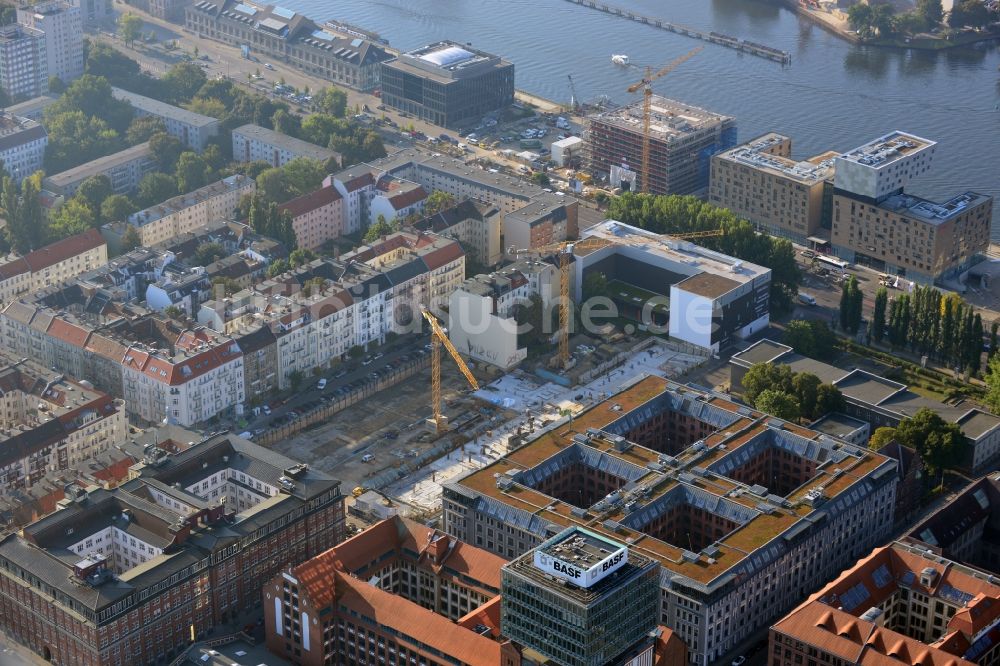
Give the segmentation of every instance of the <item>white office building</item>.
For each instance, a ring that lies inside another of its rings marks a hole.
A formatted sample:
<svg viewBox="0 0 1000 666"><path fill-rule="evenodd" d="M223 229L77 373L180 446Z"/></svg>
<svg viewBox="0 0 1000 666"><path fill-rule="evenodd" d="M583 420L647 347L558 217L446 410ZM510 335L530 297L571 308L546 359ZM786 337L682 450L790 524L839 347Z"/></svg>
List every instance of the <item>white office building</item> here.
<svg viewBox="0 0 1000 666"><path fill-rule="evenodd" d="M30 98L40 96L48 90L48 67L47 63L45 37L42 32L33 28L13 24L0 28L0 87L11 98Z"/></svg>
<svg viewBox="0 0 1000 666"><path fill-rule="evenodd" d="M62 0L52 0L31 6L22 7L17 10L18 24L42 31L45 39L48 76L58 76L66 85L84 74L83 33L80 8Z"/></svg>

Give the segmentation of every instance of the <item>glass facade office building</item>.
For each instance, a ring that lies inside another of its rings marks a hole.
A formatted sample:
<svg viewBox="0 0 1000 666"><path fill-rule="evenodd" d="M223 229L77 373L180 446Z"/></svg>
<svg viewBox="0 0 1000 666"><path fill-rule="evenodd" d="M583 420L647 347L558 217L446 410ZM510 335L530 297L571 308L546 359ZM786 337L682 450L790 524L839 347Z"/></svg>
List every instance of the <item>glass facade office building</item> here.
<svg viewBox="0 0 1000 666"><path fill-rule="evenodd" d="M502 634L564 666L604 666L620 663L635 645L646 640L656 625L659 601L659 567L653 560L629 551L627 547L590 531L573 526L506 565L502 572L502 601L501 620Z"/></svg>

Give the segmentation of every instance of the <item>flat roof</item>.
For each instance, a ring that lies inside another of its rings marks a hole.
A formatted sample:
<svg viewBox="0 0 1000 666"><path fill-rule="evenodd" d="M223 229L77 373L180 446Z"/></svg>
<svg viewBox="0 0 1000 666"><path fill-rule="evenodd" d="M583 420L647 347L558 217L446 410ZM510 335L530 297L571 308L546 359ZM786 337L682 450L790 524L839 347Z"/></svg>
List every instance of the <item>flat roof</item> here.
<svg viewBox="0 0 1000 666"><path fill-rule="evenodd" d="M193 127L206 127L219 124L218 119L207 116L117 87L112 87L112 94L117 99L130 102L134 107L152 115L171 119Z"/></svg>
<svg viewBox="0 0 1000 666"><path fill-rule="evenodd" d="M673 286L688 292L708 298L717 298L739 287L740 283L726 277L712 273L704 272L687 278Z"/></svg>
<svg viewBox="0 0 1000 666"><path fill-rule="evenodd" d="M854 418L838 412L828 414L808 426L819 432L835 437L842 438L868 426L866 422Z"/></svg>
<svg viewBox="0 0 1000 666"><path fill-rule="evenodd" d="M831 152L806 160L795 160L788 157L766 153L774 146L789 140L786 136L771 132L746 143L716 155L713 159L729 161L745 165L759 171L783 177L803 184L810 185L825 181L833 176L836 153Z"/></svg>
<svg viewBox="0 0 1000 666"><path fill-rule="evenodd" d="M771 273L769 268L741 260L701 246L692 241L680 240L648 231L614 220L607 220L584 230L582 238L605 238L618 251L634 249L662 258L674 264L676 268L683 268L683 273L688 275L711 274L725 278L735 285L744 284ZM726 286L722 281L705 279L702 286L712 292ZM584 257L590 251L585 250L575 253ZM698 288L699 282L695 281L692 288Z"/></svg>
<svg viewBox="0 0 1000 666"><path fill-rule="evenodd" d="M766 338L757 342L740 352L732 356L732 360L741 361L747 365L772 362L782 355L787 353L792 352L792 348L788 346Z"/></svg>
<svg viewBox="0 0 1000 666"><path fill-rule="evenodd" d="M292 152L297 156L305 157L321 161L325 161L333 157L339 162L341 155L333 150L253 124L247 124L233 130L233 134L239 134L248 139L254 140Z"/></svg>
<svg viewBox="0 0 1000 666"><path fill-rule="evenodd" d="M941 203L937 203L914 195L903 193L890 196L878 204L879 208L899 214L917 218L936 225L942 224L975 207L983 204L991 200L990 196L968 191L957 195Z"/></svg>
<svg viewBox="0 0 1000 666"><path fill-rule="evenodd" d="M735 123L735 118L654 94L651 101L651 114L650 135L655 139L669 142L690 134L711 130ZM643 101L637 101L632 104L589 116L588 121L614 126L627 131L641 133L643 128Z"/></svg>
<svg viewBox="0 0 1000 666"><path fill-rule="evenodd" d="M839 155L838 159L859 164L868 167L881 169L900 159L913 155L923 150L935 146L936 142L911 134L896 130Z"/></svg>

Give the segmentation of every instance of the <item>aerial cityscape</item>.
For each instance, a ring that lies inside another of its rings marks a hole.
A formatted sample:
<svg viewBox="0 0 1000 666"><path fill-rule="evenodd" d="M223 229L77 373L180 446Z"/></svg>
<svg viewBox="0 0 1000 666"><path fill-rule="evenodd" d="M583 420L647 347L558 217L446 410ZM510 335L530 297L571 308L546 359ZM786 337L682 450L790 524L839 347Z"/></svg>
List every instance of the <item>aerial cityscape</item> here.
<svg viewBox="0 0 1000 666"><path fill-rule="evenodd" d="M1000 207L1000 3L996 0L450 0L281 0L0 0L0 666L1000 666Z"/></svg>

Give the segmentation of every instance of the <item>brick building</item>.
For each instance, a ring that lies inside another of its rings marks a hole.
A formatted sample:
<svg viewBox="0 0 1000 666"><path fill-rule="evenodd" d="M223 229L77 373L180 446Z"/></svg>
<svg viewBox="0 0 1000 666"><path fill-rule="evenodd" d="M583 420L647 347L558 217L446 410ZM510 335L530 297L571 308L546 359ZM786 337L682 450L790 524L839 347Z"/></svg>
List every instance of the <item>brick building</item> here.
<svg viewBox="0 0 1000 666"><path fill-rule="evenodd" d="M0 540L0 620L5 631L49 661L77 666L96 666L165 664L193 641L260 604L260 590L267 580L291 562L303 561L329 548L343 537L343 500L338 481L230 434L216 434L174 454L157 445L140 448L141 461L132 467L131 480L112 490L75 491L61 509Z"/></svg>

